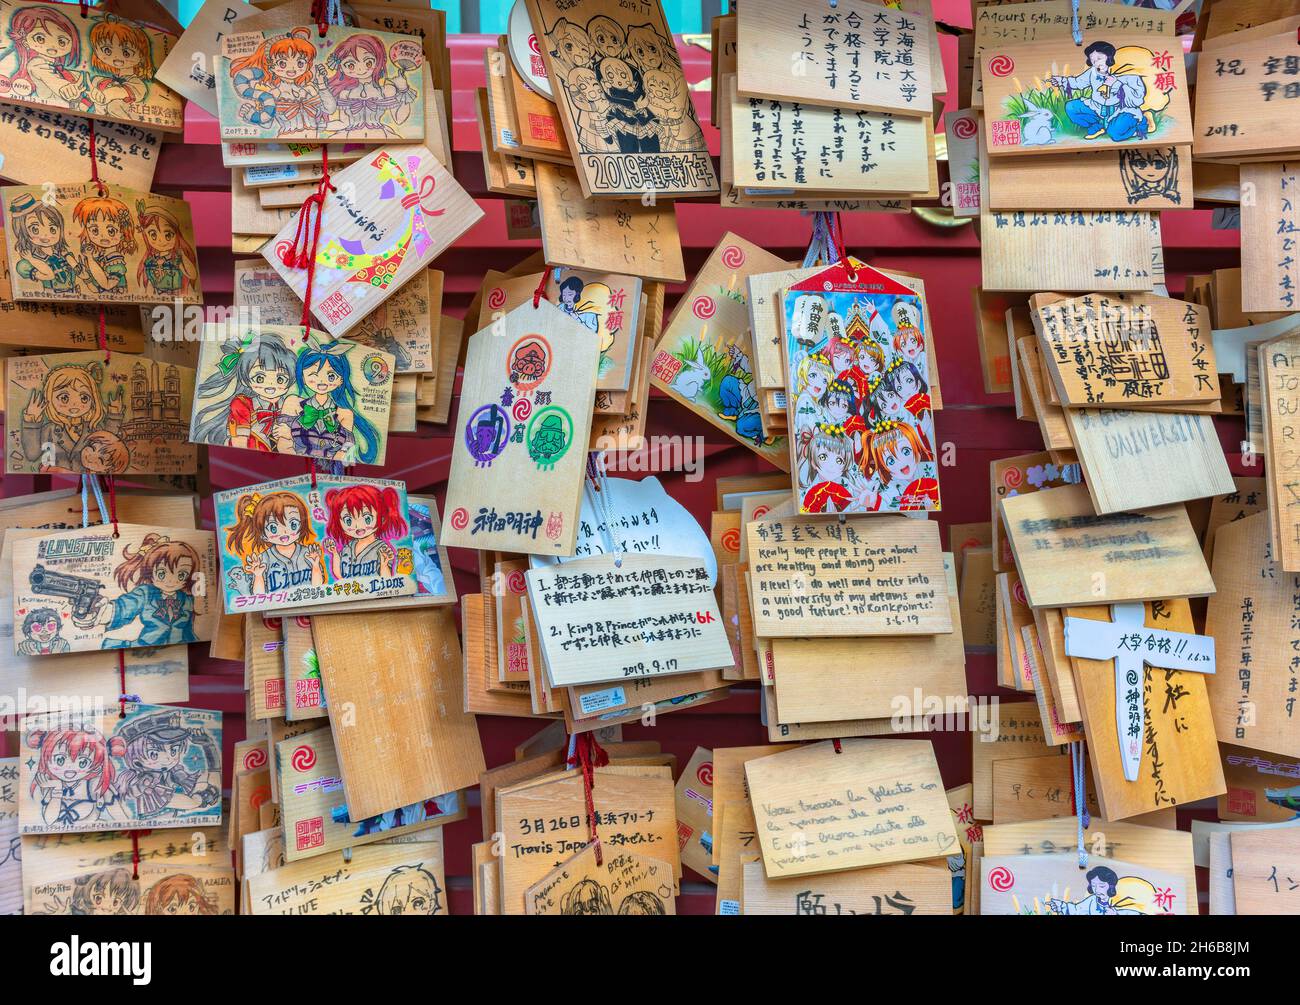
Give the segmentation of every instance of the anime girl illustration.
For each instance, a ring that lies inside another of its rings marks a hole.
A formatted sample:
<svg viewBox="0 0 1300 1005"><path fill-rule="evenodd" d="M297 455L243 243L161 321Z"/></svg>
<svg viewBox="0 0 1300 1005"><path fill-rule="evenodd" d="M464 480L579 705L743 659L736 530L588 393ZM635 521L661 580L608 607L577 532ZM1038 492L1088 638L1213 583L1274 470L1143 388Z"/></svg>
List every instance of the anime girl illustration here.
<svg viewBox="0 0 1300 1005"><path fill-rule="evenodd" d="M442 891L433 874L418 865L402 865L388 874L373 900L374 913L382 915L406 915L429 916L437 914L442 908L440 899Z"/></svg>
<svg viewBox="0 0 1300 1005"><path fill-rule="evenodd" d="M273 429L274 434L291 442L291 449L281 451L349 463L373 463L379 452L379 434L371 422L356 409L356 394L351 381L351 365L346 354L348 345L334 341L301 351L297 357L295 371L298 393L286 396L282 411L282 418Z"/></svg>
<svg viewBox="0 0 1300 1005"><path fill-rule="evenodd" d="M69 913L78 916L133 915L138 912L140 901L140 889L130 870L123 867L106 871L77 876L69 904Z"/></svg>
<svg viewBox="0 0 1300 1005"><path fill-rule="evenodd" d="M391 67L397 72L390 74L388 53L382 40L370 34L354 34L335 47L328 58L328 63L333 72L327 83L343 119L343 127L331 134L336 137L385 135L398 136L389 123L400 125L408 119L417 96L407 80L403 68L394 62Z"/></svg>
<svg viewBox="0 0 1300 1005"><path fill-rule="evenodd" d="M190 544L149 532L134 551L128 544L122 548L123 557L113 575L118 585L125 592L108 604L101 604L84 617L72 616L73 623L84 630L99 627L110 633L139 621L139 632L134 640L105 638L100 647L105 649L138 646L162 646L196 641L194 630L195 604L193 589L194 579L201 566L200 556Z"/></svg>
<svg viewBox="0 0 1300 1005"><path fill-rule="evenodd" d="M78 455L83 470L88 473L97 474L120 474L126 472L130 464L130 451L127 445L118 435L105 429L101 429L90 434L86 439Z"/></svg>
<svg viewBox="0 0 1300 1005"><path fill-rule="evenodd" d="M193 729L186 724L184 711L163 711L136 716L120 727L114 739L125 745L122 757L124 765L114 784L119 799L134 809L134 818L142 820L175 816L220 804L220 772L208 770L193 771L183 767L192 748L201 750L208 765L214 762L203 745L208 739L201 729Z"/></svg>
<svg viewBox="0 0 1300 1005"><path fill-rule="evenodd" d="M192 915L213 916L219 913L216 901L207 895L201 883L193 876L186 874L177 874L163 878L150 888L144 899L143 910L144 915Z"/></svg>
<svg viewBox="0 0 1300 1005"><path fill-rule="evenodd" d="M170 212L161 207L148 207L142 200L137 205L137 229L146 253L138 266L137 279L143 288L165 298L183 294L195 288L198 277L197 255L195 249L184 237L181 225Z"/></svg>
<svg viewBox="0 0 1300 1005"><path fill-rule="evenodd" d="M9 54L16 56L17 66L12 75L0 74L0 98L10 98L69 108L79 107L82 90L82 81L77 69L81 61L80 33L65 14L52 8L20 8L11 15L5 32L10 42Z"/></svg>
<svg viewBox="0 0 1300 1005"><path fill-rule="evenodd" d="M226 533L226 547L230 554L240 559L249 577L249 595L273 593L301 585L325 585L324 554L311 524L308 505L293 492L277 491L266 494L252 493L241 496L236 503L237 521Z"/></svg>
<svg viewBox="0 0 1300 1005"><path fill-rule="evenodd" d="M115 767L110 755L120 757L126 749L123 741L116 737L108 740L95 728L61 728L49 730L36 730L27 735L27 746L37 752L29 793L39 801L41 817L45 824L73 829L78 824L102 819L121 820L126 817L115 804Z"/></svg>
<svg viewBox="0 0 1300 1005"><path fill-rule="evenodd" d="M852 509L859 511L875 509L878 505L877 495L868 485L864 485L854 461L855 457L853 441L844 435L820 430L813 433L809 442L804 482L809 485L802 498L801 513L837 513Z"/></svg>
<svg viewBox="0 0 1300 1005"><path fill-rule="evenodd" d="M218 444L264 452L294 453L292 439L287 427L278 440L275 429L281 424L282 406L295 382L297 362L294 354L276 333L266 333L228 339L221 347L222 354L215 372L201 382L196 390L195 401L212 401L196 412L191 429L191 439L196 442Z"/></svg>
<svg viewBox="0 0 1300 1005"><path fill-rule="evenodd" d="M1131 206L1149 199L1163 199L1179 205L1182 200L1178 188L1179 166L1178 152L1174 146L1150 149L1126 148L1120 151L1120 172L1127 199Z"/></svg>
<svg viewBox="0 0 1300 1005"><path fill-rule="evenodd" d="M235 93L242 99L237 113L241 119L256 126L267 128L274 126L279 135L321 133L337 108L325 68L315 64L316 50L307 27L297 27L285 35L265 40L249 55L232 60L229 69Z"/></svg>
<svg viewBox="0 0 1300 1005"><path fill-rule="evenodd" d="M647 104L643 78L640 71L627 61L616 56L609 56L596 63L596 75L609 103L608 120L620 153L660 153L660 140L654 119L655 115Z"/></svg>
<svg viewBox="0 0 1300 1005"><path fill-rule="evenodd" d="M889 509L900 511L935 509L938 502L938 481L933 475L930 451L913 425L896 420L884 420L873 426L870 441L871 467L883 486L882 497L887 497L890 503ZM877 499L875 508L881 508L881 500Z"/></svg>
<svg viewBox="0 0 1300 1005"><path fill-rule="evenodd" d="M411 522L414 568L418 593L441 596L447 588L438 548L431 507L411 501L407 507Z"/></svg>
<svg viewBox="0 0 1300 1005"><path fill-rule="evenodd" d="M593 69L584 64L569 69L565 79L565 88L575 112L574 118L579 147L585 151L608 152L614 149L614 132L610 122L611 105Z"/></svg>
<svg viewBox="0 0 1300 1005"><path fill-rule="evenodd" d="M627 56L644 73L670 68L680 68L680 62L676 49L661 36L653 25L647 24L628 27L626 39Z"/></svg>
<svg viewBox="0 0 1300 1005"><path fill-rule="evenodd" d="M135 253L136 245L131 214L127 206L119 200L104 196L94 196L81 199L73 209L73 219L80 225L81 273L91 292L106 293L125 293L127 286L127 256Z"/></svg>
<svg viewBox="0 0 1300 1005"><path fill-rule="evenodd" d="M622 27L613 19L604 15L597 15L590 19L585 31L594 53L593 58L597 60L603 58L618 57L625 54L625 38Z"/></svg>
<svg viewBox="0 0 1300 1005"><path fill-rule="evenodd" d="M18 257L13 269L20 278L28 282L38 282L42 290L60 294L76 292L79 263L66 242L64 218L58 208L44 203L30 193L21 193L8 206L9 226L13 227Z"/></svg>
<svg viewBox="0 0 1300 1005"><path fill-rule="evenodd" d="M97 110L117 118L129 119L139 115L133 107L147 98L155 71L151 40L141 27L109 16L96 21L88 32L91 63L90 98Z"/></svg>
<svg viewBox="0 0 1300 1005"><path fill-rule="evenodd" d="M653 127L657 135L658 149L666 152L699 150L704 144L702 129L696 122L684 76L656 68L642 69L647 105L654 115Z"/></svg>
<svg viewBox="0 0 1300 1005"><path fill-rule="evenodd" d="M76 363L53 367L46 374L39 389L33 390L21 415L21 440L24 456L30 461L41 462L43 468L78 473L85 469L81 457L97 432L105 431L116 435L126 411L120 393L106 401L101 394L99 381L88 367Z"/></svg>
<svg viewBox="0 0 1300 1005"><path fill-rule="evenodd" d="M58 611L50 607L40 607L28 612L22 621L21 628L24 639L17 647L18 654L30 656L68 652L70 648L69 643L61 635L61 619Z"/></svg>
<svg viewBox="0 0 1300 1005"><path fill-rule="evenodd" d="M545 36L553 56L564 69L567 78L576 67L586 67L590 64L593 53L592 43L585 30L562 16Z"/></svg>
<svg viewBox="0 0 1300 1005"><path fill-rule="evenodd" d="M328 513L325 547L329 557L331 572L335 580L369 577L390 577L394 575L397 554L390 543L408 533L408 524L402 512L401 498L394 488L368 485L354 485L326 490L324 502Z"/></svg>

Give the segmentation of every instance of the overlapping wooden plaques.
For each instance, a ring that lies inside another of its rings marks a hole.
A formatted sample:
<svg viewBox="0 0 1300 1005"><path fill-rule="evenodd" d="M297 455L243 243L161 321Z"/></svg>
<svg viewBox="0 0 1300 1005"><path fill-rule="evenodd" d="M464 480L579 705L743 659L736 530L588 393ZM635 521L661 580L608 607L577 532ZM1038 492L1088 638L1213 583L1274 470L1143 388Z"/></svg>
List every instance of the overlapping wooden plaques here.
<svg viewBox="0 0 1300 1005"><path fill-rule="evenodd" d="M986 915L1174 915L1196 909L1196 894L1177 873L1095 855L1089 856L1086 869L1081 869L1076 855L1054 854L986 855L981 858L982 882L980 913Z"/></svg>
<svg viewBox="0 0 1300 1005"><path fill-rule="evenodd" d="M0 188L13 300L104 303L203 303L195 236L188 202L114 185L83 182Z"/></svg>
<svg viewBox="0 0 1300 1005"><path fill-rule="evenodd" d="M1205 42L1198 65L1195 138L1192 150L1197 157L1238 159L1273 154L1284 154L1300 149L1300 124L1286 110L1296 94L1288 67L1295 56L1295 27L1274 34L1251 30L1248 37L1237 37L1242 33L1233 33Z"/></svg>
<svg viewBox="0 0 1300 1005"><path fill-rule="evenodd" d="M531 300L470 337L461 392L460 431L455 438L445 511L444 541L447 545L542 555L568 555L573 550L583 487L599 353L597 341L586 328L544 298L534 306Z"/></svg>
<svg viewBox="0 0 1300 1005"><path fill-rule="evenodd" d="M393 146L374 152L332 176L336 190L326 197L314 269L312 308L325 329L335 336L343 336L482 218L482 211L426 146ZM295 247L296 217L286 220L262 251L265 258L301 299L306 291L309 248Z"/></svg>
<svg viewBox="0 0 1300 1005"><path fill-rule="evenodd" d="M433 916L448 914L448 896L440 830L431 830L427 840L366 846L352 850L349 856L335 853L286 864L251 876L248 881L248 907L251 915L327 915L331 914Z"/></svg>
<svg viewBox="0 0 1300 1005"><path fill-rule="evenodd" d="M586 197L688 196L717 193L717 178L664 13L658 0L648 0L633 11L608 0L528 0L527 6L546 74Z"/></svg>

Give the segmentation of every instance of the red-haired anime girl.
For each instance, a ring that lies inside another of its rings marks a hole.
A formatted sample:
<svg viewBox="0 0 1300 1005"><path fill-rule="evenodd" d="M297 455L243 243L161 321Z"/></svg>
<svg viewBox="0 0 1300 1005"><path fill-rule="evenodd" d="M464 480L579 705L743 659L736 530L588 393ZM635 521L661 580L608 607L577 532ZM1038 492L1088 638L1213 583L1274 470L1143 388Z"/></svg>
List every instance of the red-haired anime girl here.
<svg viewBox="0 0 1300 1005"><path fill-rule="evenodd" d="M39 798L42 819L46 824L72 827L80 822L97 820L103 816L113 820L121 819L112 806L116 800L113 784L115 769L109 754L121 757L126 745L118 738L107 740L94 728L62 728L51 730L35 730L28 736L28 745L38 751L36 768L33 772L30 790L31 795Z"/></svg>
<svg viewBox="0 0 1300 1005"><path fill-rule="evenodd" d="M399 494L391 487L378 487L370 485L355 485L326 491L325 504L328 511L326 550L329 556L332 576L337 580L364 577L393 576L397 553L388 543L406 534L408 529Z"/></svg>

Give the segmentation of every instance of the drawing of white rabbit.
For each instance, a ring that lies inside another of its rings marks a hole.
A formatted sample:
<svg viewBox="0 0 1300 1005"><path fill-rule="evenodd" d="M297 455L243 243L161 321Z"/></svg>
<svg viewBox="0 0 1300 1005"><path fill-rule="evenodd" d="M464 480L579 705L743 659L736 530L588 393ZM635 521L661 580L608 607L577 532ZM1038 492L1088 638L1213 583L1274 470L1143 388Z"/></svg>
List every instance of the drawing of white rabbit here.
<svg viewBox="0 0 1300 1005"><path fill-rule="evenodd" d="M705 345L700 343L694 360L683 360L682 368L672 381L671 388L688 400L695 400L703 388L712 379L712 372L704 359Z"/></svg>
<svg viewBox="0 0 1300 1005"><path fill-rule="evenodd" d="M1053 114L1050 108L1034 105L1027 102L1027 110L1023 115L1024 120L1022 125L1021 140L1021 146L1049 145L1055 142L1053 130Z"/></svg>

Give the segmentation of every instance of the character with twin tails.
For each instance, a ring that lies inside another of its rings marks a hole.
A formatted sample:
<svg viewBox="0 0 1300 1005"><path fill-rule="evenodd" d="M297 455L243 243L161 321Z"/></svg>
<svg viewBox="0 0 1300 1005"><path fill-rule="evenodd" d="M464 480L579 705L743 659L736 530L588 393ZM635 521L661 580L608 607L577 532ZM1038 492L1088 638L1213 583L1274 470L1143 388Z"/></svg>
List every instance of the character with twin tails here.
<svg viewBox="0 0 1300 1005"><path fill-rule="evenodd" d="M298 393L285 397L281 417L273 431L277 437L290 439L292 446L291 452L306 456L338 461L347 464L374 462L379 453L380 437L374 425L358 410L346 344L334 341L301 351L297 357L295 371Z"/></svg>
<svg viewBox="0 0 1300 1005"><path fill-rule="evenodd" d="M72 614L72 622L83 630L101 626L109 633L139 621L139 632L134 640L105 638L100 647L106 649L133 646L163 646L197 641L194 630L196 578L201 574L201 558L193 546L157 533L148 533L134 550L128 545L123 548L123 558L113 574L117 584L124 592L110 603L102 604L83 617Z"/></svg>
<svg viewBox="0 0 1300 1005"><path fill-rule="evenodd" d="M196 401L213 400L197 412L192 427L192 440L201 443L213 443L264 452L293 452L292 438L286 426L279 441L274 430L281 422L281 412L285 399L295 384L297 360L294 354L277 334L247 334L224 341L217 369L196 388Z"/></svg>
<svg viewBox="0 0 1300 1005"><path fill-rule="evenodd" d="M11 15L5 33L11 43L7 52L0 52L0 58L17 57L17 67L11 75L0 74L0 99L10 98L72 108L78 105L82 92L82 79L76 69L81 61L80 33L67 16L56 9L40 7L19 8Z"/></svg>
<svg viewBox="0 0 1300 1005"><path fill-rule="evenodd" d="M326 580L325 559L312 525L307 504L296 494L286 491L277 491L266 494L251 493L240 496L236 505L236 523L227 531L226 546L229 553L239 558L250 577L250 595L262 595L304 585L323 586Z"/></svg>
<svg viewBox="0 0 1300 1005"><path fill-rule="evenodd" d="M102 819L123 820L126 816L116 804L115 767L110 755L121 757L126 751L126 742L116 737L108 740L95 728L60 728L49 730L35 730L27 736L27 745L37 752L29 793L38 800L44 824L72 827L80 823Z"/></svg>
<svg viewBox="0 0 1300 1005"><path fill-rule="evenodd" d="M243 120L260 127L275 125L280 134L321 132L335 112L335 99L324 67L315 63L316 53L309 28L298 26L285 35L264 41L250 55L231 60L230 71L235 92L242 98L238 114Z"/></svg>
<svg viewBox="0 0 1300 1005"><path fill-rule="evenodd" d="M328 553L333 577L337 580L365 577L392 577L397 569L397 553L390 543L408 533L408 525L402 512L401 497L394 488L368 485L355 485L327 490L324 500L328 516L324 549Z"/></svg>

